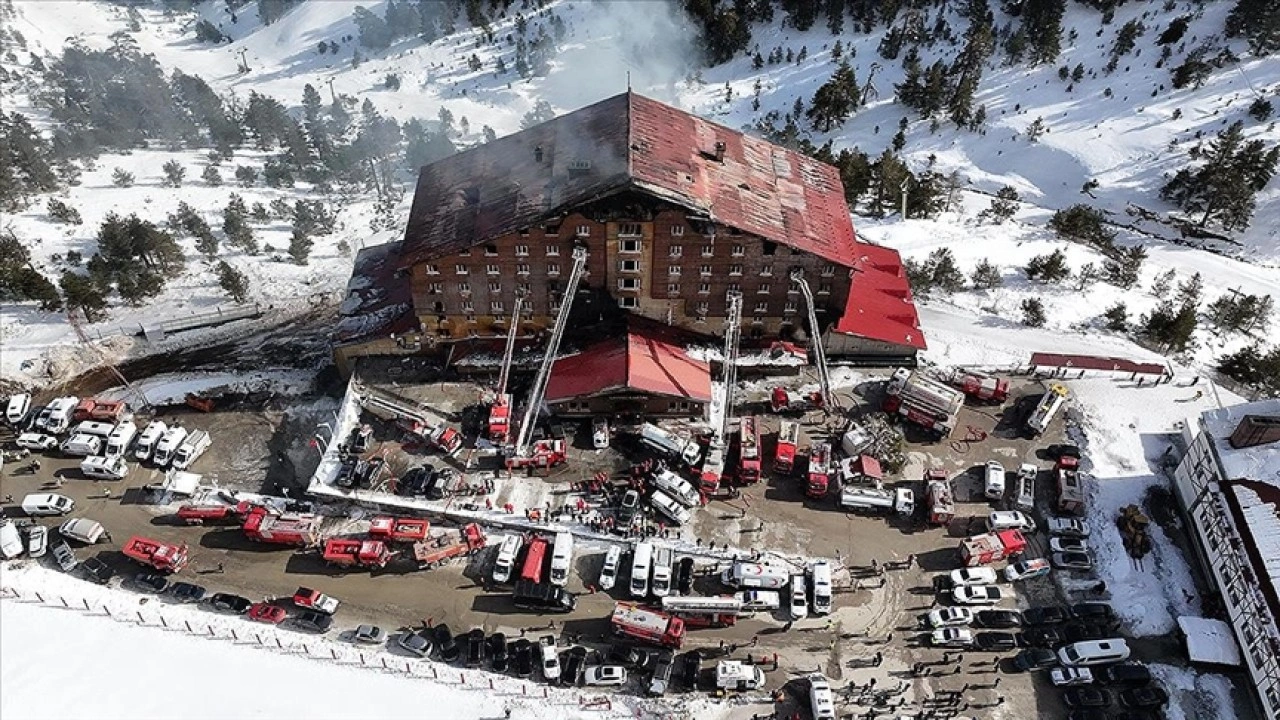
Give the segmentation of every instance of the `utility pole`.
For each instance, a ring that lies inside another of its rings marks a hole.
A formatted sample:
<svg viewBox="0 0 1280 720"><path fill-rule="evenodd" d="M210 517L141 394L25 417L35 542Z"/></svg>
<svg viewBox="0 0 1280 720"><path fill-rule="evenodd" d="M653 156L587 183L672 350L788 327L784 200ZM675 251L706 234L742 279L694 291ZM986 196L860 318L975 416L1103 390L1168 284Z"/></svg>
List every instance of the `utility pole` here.
<svg viewBox="0 0 1280 720"><path fill-rule="evenodd" d="M901 204L901 216L903 220L907 219L907 205L908 195L907 191L909 180L909 178L904 178L900 186Z"/></svg>
<svg viewBox="0 0 1280 720"><path fill-rule="evenodd" d="M248 73L250 69L247 63L246 52L247 52L245 48L243 48L238 52L240 52L241 64L240 68L242 73Z"/></svg>
<svg viewBox="0 0 1280 720"><path fill-rule="evenodd" d="M331 76L327 81L331 94L331 102L336 105L336 95L334 91L334 81Z"/></svg>

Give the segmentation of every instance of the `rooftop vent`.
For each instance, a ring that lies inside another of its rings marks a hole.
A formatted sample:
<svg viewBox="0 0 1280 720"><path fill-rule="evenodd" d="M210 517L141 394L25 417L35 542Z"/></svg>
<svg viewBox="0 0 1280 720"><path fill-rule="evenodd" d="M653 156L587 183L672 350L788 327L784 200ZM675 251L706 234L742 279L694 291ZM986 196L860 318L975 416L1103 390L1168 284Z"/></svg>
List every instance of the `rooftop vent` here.
<svg viewBox="0 0 1280 720"><path fill-rule="evenodd" d="M543 162L544 153L542 145L537 145L534 149L534 153L535 161L539 163Z"/></svg>
<svg viewBox="0 0 1280 720"><path fill-rule="evenodd" d="M718 162L723 162L726 149L726 144L722 141L716 141L714 145L714 151L701 150L701 155L709 160L712 160Z"/></svg>
<svg viewBox="0 0 1280 720"><path fill-rule="evenodd" d="M1233 448L1240 449L1280 441L1280 416L1247 415L1243 418L1228 440Z"/></svg>

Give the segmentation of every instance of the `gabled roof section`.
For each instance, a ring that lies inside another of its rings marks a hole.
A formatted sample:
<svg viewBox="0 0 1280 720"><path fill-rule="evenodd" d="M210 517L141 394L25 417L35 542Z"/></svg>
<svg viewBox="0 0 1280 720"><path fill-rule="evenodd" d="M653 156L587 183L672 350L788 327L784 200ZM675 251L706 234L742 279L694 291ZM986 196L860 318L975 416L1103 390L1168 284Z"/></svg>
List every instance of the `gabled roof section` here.
<svg viewBox="0 0 1280 720"><path fill-rule="evenodd" d="M589 347L579 354L557 360L553 366L546 393L546 402L555 402L619 391L637 391L655 395L709 402L711 398L710 370L708 364L691 358L682 348L667 341L658 334L632 328L624 337L608 340Z"/></svg>
<svg viewBox="0 0 1280 720"><path fill-rule="evenodd" d="M832 329L837 332L924 350L926 346L908 281L898 251L889 248L860 242L856 247L857 261L844 314Z"/></svg>
<svg viewBox="0 0 1280 720"><path fill-rule="evenodd" d="M407 227L401 266L447 255L555 217L580 204L630 189L648 193L724 225L852 267L856 258L854 230L836 168L648 98L628 92L422 167Z"/></svg>

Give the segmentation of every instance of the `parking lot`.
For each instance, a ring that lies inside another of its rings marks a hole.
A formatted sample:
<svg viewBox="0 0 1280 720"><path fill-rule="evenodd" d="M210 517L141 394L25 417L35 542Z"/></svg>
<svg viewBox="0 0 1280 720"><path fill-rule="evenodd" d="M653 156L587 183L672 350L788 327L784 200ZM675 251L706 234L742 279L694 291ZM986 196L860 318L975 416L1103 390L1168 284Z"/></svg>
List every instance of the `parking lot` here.
<svg viewBox="0 0 1280 720"><path fill-rule="evenodd" d="M1038 485L1041 503L1048 502L1048 463L1036 451L1061 439L1061 422L1033 443L1016 430L1027 399L1040 396L1040 386L1034 382L1017 388L1005 408L965 407L953 437L942 443L919 442L909 431L905 466L888 483L910 483L922 499L924 469L940 466L956 481L957 517L948 527L932 528L918 518L866 517L840 511L831 496L820 502L805 497L798 479L766 476L761 483L742 488L740 496L707 504L683 535L703 542L680 544L706 574L695 579L694 594L729 593L712 574L728 557L722 550L711 554L703 543L715 543L743 556L762 550L776 557L828 557L837 561L835 612L789 624L783 614L745 617L729 628L693 630L684 646L711 656L765 661L768 688L785 690L774 710L787 714L804 706L801 677L816 670L826 674L850 709L901 702L916 707L957 690L955 708L968 703L968 715L1022 717L1064 717L1060 704L1039 675L1008 673L1010 652L948 651L923 644L916 617L936 607L933 576L960 566L956 548L961 538L980 531L981 519L994 508L982 498L979 466L993 459L1014 470L1022 462L1037 462L1044 472ZM445 623L458 633L477 627L512 637L557 634L562 644L579 643L597 651L607 648L613 601L625 599L625 575L612 593L592 592L607 543L580 543L568 590L581 593L576 611L564 616L535 615L516 610L508 592L487 586L495 548L429 571L394 562L383 570L334 571L316 553L250 542L237 527L190 527L173 522L174 506L148 505L141 486L158 481L161 473L137 465L124 482L98 483L80 477L77 460L47 455L36 473L21 472L22 463L7 463L0 479L0 496L55 490L76 500L76 513L103 522L113 540L77 551L81 559L94 553L125 575L138 570L117 551L134 534L189 544L192 562L179 576L215 590L234 591L254 600L291 595L298 585L314 586L344 601L338 624L344 629L369 621L390 629ZM230 405L206 414L173 407L161 414L210 431L214 446L191 468L225 488L255 492L299 491L319 457L308 442L316 425L337 406L330 397L307 397ZM522 480L568 501L568 485L601 470L617 472L639 458L588 448L580 436L562 473ZM1001 602L1003 608L1062 602L1060 591L1050 579L1018 583L1015 598ZM351 533L371 512L353 505L326 506L323 534ZM378 429L390 476L403 472L422 451L402 448L394 430ZM468 389L453 387L440 410L454 418L468 413ZM801 418L810 441L839 428L819 412ZM861 408L876 400L874 386L858 387L848 399ZM766 450L779 419L762 413ZM1032 536L1029 557L1045 556L1045 538ZM995 657L1007 658L999 671L988 662ZM490 500L497 508L507 501L499 492ZM762 401L748 392L747 403Z"/></svg>

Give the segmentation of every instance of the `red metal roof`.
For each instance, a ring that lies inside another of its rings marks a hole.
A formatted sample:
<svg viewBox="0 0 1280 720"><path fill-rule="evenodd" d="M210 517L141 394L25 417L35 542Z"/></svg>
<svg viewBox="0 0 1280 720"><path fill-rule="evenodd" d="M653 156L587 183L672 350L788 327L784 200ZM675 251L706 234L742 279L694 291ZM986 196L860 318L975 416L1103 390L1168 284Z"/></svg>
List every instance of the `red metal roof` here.
<svg viewBox="0 0 1280 720"><path fill-rule="evenodd" d="M707 363L691 359L683 349L650 333L632 328L625 336L598 343L573 356L558 359L554 364L546 393L547 403L606 393L615 390L630 390L665 396L709 402L711 398L710 370Z"/></svg>
<svg viewBox="0 0 1280 720"><path fill-rule="evenodd" d="M854 274L844 314L832 329L837 332L920 349L927 348L924 335L919 326L919 318L899 254L895 249L859 242L855 247L857 255Z"/></svg>
<svg viewBox="0 0 1280 720"><path fill-rule="evenodd" d="M400 266L443 256L557 217L586 202L632 189L650 194L730 227L820 256L849 268L855 263L855 235L836 168L648 98L627 92L422 167L405 236ZM723 143L723 154L717 159L717 143Z"/></svg>
<svg viewBox="0 0 1280 720"><path fill-rule="evenodd" d="M1045 353L1033 353L1030 364L1034 367L1048 367L1106 371L1126 372L1151 375L1163 375L1168 371L1165 366L1153 363L1140 363L1121 358Z"/></svg>

